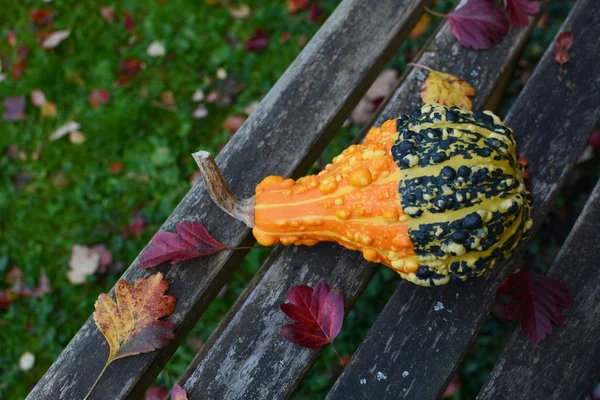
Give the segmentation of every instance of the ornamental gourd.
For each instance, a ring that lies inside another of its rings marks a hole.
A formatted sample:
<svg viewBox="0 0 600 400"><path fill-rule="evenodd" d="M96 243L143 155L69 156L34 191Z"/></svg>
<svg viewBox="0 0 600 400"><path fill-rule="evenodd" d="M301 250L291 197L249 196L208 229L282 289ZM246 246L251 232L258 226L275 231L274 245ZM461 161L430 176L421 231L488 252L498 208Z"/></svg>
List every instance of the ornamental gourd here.
<svg viewBox="0 0 600 400"><path fill-rule="evenodd" d="M311 246L323 241L336 242L349 249L361 251L365 260L383 264L398 272L403 278L421 286L442 285L453 279L465 280L470 277L479 276L499 260L509 257L532 224L528 197L522 177L523 168L518 161L516 141L512 130L490 111L472 112L435 104L426 104L411 114L390 120L370 130L363 143L349 146L318 174L295 179L269 175L258 184L253 198L240 200L231 195L225 186L213 160L205 151L194 155L201 169L211 196L223 210L249 225L258 243L267 247L279 243Z"/></svg>

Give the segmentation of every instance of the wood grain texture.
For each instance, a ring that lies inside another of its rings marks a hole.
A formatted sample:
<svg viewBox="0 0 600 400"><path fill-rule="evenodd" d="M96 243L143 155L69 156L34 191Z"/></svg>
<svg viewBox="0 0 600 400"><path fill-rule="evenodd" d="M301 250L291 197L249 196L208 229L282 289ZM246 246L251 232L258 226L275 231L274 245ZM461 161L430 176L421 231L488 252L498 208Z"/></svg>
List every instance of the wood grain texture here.
<svg viewBox="0 0 600 400"><path fill-rule="evenodd" d="M337 8L219 155L217 161L230 188L239 197L251 197L256 184L266 176L273 174L292 176L304 173L348 116L354 107L421 15L427 0L345 0ZM140 398L215 296L244 256L244 252L224 252L217 255L184 262L174 266L163 266L151 271L141 270L136 259L121 278L130 281L161 271L171 284L169 292L177 298L177 309L169 319L177 324L176 341L158 351L121 360L109 366L91 399ZM88 320L29 395L28 399L82 399L107 359L108 348L92 319ZM249 242L249 229L220 211L211 201L202 184L198 184L189 192L160 229L172 230L179 221L201 221L219 241L235 247Z"/></svg>
<svg viewBox="0 0 600 400"><path fill-rule="evenodd" d="M344 293L348 311L373 275L373 270L381 266L365 262L360 253L348 251L334 244L322 243L315 247L286 248L274 259L269 259L261 270L267 269L264 279L256 282L256 288L246 296L242 296L229 312L230 316L209 340L213 346L202 350L199 365L184 385L191 398L224 399L250 398L255 399L288 398L305 373L316 359L321 350L304 349L286 342L278 334L279 326L289 320L278 309L278 304L284 302L288 291L293 285L317 282L322 279L331 286L338 286ZM427 60L437 66L435 53L445 58L451 72L461 76L477 71L480 84L474 103L475 107L482 107L494 89L494 84L503 74L527 38L528 30L514 30L506 39L503 45L485 53L477 53L463 49L456 43L447 24L435 38L432 49L427 52ZM398 89L399 94L389 106L388 118L393 118L398 110L410 111L413 105L397 104L408 99L416 106L420 105L419 91L414 89L415 75ZM443 45L456 46L447 51L441 50ZM296 276L299 266L305 268L300 276ZM447 53L455 54L447 60Z"/></svg>
<svg viewBox="0 0 600 400"><path fill-rule="evenodd" d="M531 343L521 331L517 329L477 398L482 399L512 398L527 399L581 399L589 392L600 368L600 341L597 336L600 331L600 276L600 248L598 244L600 237L600 181L596 186L591 196L547 275L558 280L567 286L573 298L572 308L566 311L564 325L556 328L554 333L538 345Z"/></svg>
<svg viewBox="0 0 600 400"><path fill-rule="evenodd" d="M524 243L509 262L502 263L480 280L431 289L419 288L405 282L401 283L329 395L329 399L353 398L366 399L433 399L441 395L469 345L481 327L496 297L496 288L506 275L513 270L525 248ZM562 28L574 31L575 38L570 63L566 65L564 78L559 76L559 68L555 61L553 44L547 51L504 122L514 129L523 154L528 158L532 177L529 184L533 199L532 217L534 221L532 235L538 230L554 198L585 145L600 114L600 80L596 71L588 66L600 64L600 10L593 0L579 0ZM373 378L373 371L380 371L387 376L386 380L378 381ZM444 304L444 309L435 311L434 307L438 302ZM365 385L359 384L362 378L368 379Z"/></svg>

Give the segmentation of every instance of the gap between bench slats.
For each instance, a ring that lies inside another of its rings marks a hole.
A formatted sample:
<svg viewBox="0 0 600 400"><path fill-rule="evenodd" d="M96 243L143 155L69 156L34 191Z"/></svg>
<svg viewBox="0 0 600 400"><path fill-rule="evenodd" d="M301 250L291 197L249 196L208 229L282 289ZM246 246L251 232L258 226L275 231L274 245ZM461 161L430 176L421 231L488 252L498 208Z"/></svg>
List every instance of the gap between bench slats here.
<svg viewBox="0 0 600 400"><path fill-rule="evenodd" d="M465 353L468 346L481 327L496 297L496 287L514 267L526 247L522 245L511 261L500 264L484 278L467 283L451 284L441 288L423 289L406 282L401 283L362 344L328 396L329 399L353 398L376 399L395 399L399 398L432 399L440 396ZM600 81L595 70L588 67L600 64L600 30L599 9L593 5L595 0L580 0L570 14L563 27L574 32L575 36L570 63L566 65L564 78L559 78L559 66L554 60L554 45L550 46L505 120L507 125L514 128L523 153L529 161L532 178L528 183L533 199L532 217L534 221L531 236L537 231L554 198L585 145L600 114ZM379 371L388 376L386 380L377 381L373 375ZM433 306L440 301L445 308L436 312ZM362 378L368 379L366 385L359 384Z"/></svg>
<svg viewBox="0 0 600 400"><path fill-rule="evenodd" d="M305 172L349 114L421 15L428 0L345 0L338 7L216 159L234 194L249 197L261 179L270 174L297 175ZM150 271L139 269L136 260L121 278L130 281L161 271L171 284L169 294L176 296L177 304L174 314L168 318L177 324L176 340L159 351L119 360L108 368L93 395L92 399L140 398L207 307L244 256L244 252L224 252L217 255L184 262L174 266L165 265ZM108 354L108 346L90 318L84 325L29 395L28 399L74 399L83 397L102 368ZM236 246L249 241L249 229L221 212L208 197L201 183L192 188L163 225L162 230L173 230L176 223L184 220L201 221L216 238L229 245Z"/></svg>
<svg viewBox="0 0 600 400"><path fill-rule="evenodd" d="M477 399L496 399L500 397L508 398L557 400L582 398L589 392L600 367L600 341L597 336L600 331L600 276L600 249L598 245L600 238L600 181L596 186L584 209L548 273L549 277L559 280L568 287L573 299L572 308L565 312L565 323L540 344L536 345L528 341L526 336L518 328L504 351Z"/></svg>
<svg viewBox="0 0 600 400"><path fill-rule="evenodd" d="M242 304L236 303L231 311L237 310L225 329L218 327L220 338L210 340L215 343L211 349L202 351L206 355L184 386L190 397L199 396L212 399L255 398L287 398L294 390L308 369L315 361L320 351L305 349L283 341L278 332L279 326L289 321L279 310L279 303L284 302L288 289L299 284L314 285L319 279L343 290L348 311L371 278L378 265L365 262L360 253L348 251L337 245L322 243L314 247L288 248L266 262L267 272L254 290ZM512 31L502 45L485 53L471 51L458 46L447 23L442 29L419 62L461 76L480 86L474 102L476 108L481 107L492 92L495 84L506 71L525 42L529 32L525 29ZM408 80L398 89L401 93L392 104L395 113L408 112L421 103L416 77L411 73Z"/></svg>

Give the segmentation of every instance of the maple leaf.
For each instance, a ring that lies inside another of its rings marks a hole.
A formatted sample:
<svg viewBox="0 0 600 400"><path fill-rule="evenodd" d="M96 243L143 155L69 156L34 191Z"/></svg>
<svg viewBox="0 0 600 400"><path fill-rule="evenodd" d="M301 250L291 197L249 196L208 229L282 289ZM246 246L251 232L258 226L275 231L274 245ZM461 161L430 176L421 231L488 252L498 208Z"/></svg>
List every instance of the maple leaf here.
<svg viewBox="0 0 600 400"><path fill-rule="evenodd" d="M157 273L145 279L141 278L136 280L133 286L126 281L122 280L118 281L115 287L116 303L108 294L100 294L95 304L94 321L108 343L110 348L107 362L89 392L87 398L110 363L124 357L150 352L163 347L174 339L174 333L175 323L158 320L171 314L175 308L175 297L164 294L170 285L163 279L163 273Z"/></svg>
<svg viewBox="0 0 600 400"><path fill-rule="evenodd" d="M199 222L181 222L176 225L177 234L165 231L158 232L152 239L153 245L144 250L140 258L139 266L143 268L152 268L164 262L169 261L173 264L193 258L210 255L231 248L222 244L212 237L204 225Z"/></svg>
<svg viewBox="0 0 600 400"><path fill-rule="evenodd" d="M298 323L280 326L280 333L287 341L308 348L315 348L332 342L341 330L344 316L344 301L342 292L334 287L331 291L323 281L319 281L313 289L305 285L296 286L290 289L287 296L289 303L282 303L280 307L283 313Z"/></svg>
<svg viewBox="0 0 600 400"><path fill-rule="evenodd" d="M25 118L26 99L25 96L18 96L16 97L9 97L4 99L4 110L3 119L10 121L16 121L21 120Z"/></svg>
<svg viewBox="0 0 600 400"><path fill-rule="evenodd" d="M562 31L558 36L556 40L555 46L555 50L556 54L554 60L560 64L560 73L562 76L563 69L563 65L569 61L570 59L569 51L572 46L573 42L573 36L572 32L568 31Z"/></svg>
<svg viewBox="0 0 600 400"><path fill-rule="evenodd" d="M264 50L268 47L269 42L269 38L265 31L260 28L256 28L254 35L244 43L245 48L249 51L254 52L260 52Z"/></svg>
<svg viewBox="0 0 600 400"><path fill-rule="evenodd" d="M468 83L453 75L437 71L425 66L417 64L409 63L410 65L428 70L429 74L427 78L423 83L421 87L421 98L424 103L439 103L450 107L455 106L462 109L472 110L472 103L469 97L476 95L476 90Z"/></svg>
<svg viewBox="0 0 600 400"><path fill-rule="evenodd" d="M564 324L564 316L558 306L569 309L571 305L571 297L567 288L558 281L527 270L522 270L517 273L509 276L501 283L497 290L500 295L512 297L511 302L506 306L507 316L511 320L521 317L521 329L533 343L537 344L542 341L553 332L552 323L559 325Z"/></svg>
<svg viewBox="0 0 600 400"><path fill-rule="evenodd" d="M526 27L529 22L527 15L533 15L539 12L539 6L529 0L504 0L504 4L508 11L509 15L510 22L515 26L521 28Z"/></svg>
<svg viewBox="0 0 600 400"><path fill-rule="evenodd" d="M465 5L446 15L437 13L427 9L432 14L446 18L454 35L462 46L476 50L489 49L493 43L500 43L504 36L508 33L509 25L505 15L503 11L494 7L493 3L489 0L469 0Z"/></svg>

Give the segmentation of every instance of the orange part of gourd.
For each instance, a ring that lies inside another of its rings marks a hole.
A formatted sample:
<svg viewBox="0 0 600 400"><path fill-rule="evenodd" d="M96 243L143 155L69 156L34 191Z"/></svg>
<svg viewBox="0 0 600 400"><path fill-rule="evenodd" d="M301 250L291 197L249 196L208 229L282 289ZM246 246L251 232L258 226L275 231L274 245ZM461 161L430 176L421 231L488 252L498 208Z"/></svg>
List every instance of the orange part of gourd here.
<svg viewBox="0 0 600 400"><path fill-rule="evenodd" d="M259 244L269 246L279 242L285 245L313 245L321 241L336 242L349 249L361 251L367 261L382 263L402 273L415 273L419 264L413 245L408 235L408 218L402 210L398 190L400 179L400 170L392 158L391 149L397 137L396 120L389 120L380 127L371 129L362 144L349 146L319 174L302 177L296 181L278 176L268 176L256 187L255 226L252 231Z"/></svg>

